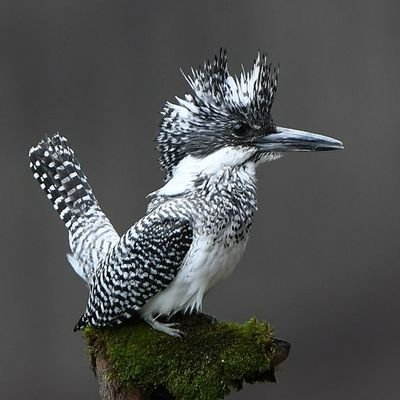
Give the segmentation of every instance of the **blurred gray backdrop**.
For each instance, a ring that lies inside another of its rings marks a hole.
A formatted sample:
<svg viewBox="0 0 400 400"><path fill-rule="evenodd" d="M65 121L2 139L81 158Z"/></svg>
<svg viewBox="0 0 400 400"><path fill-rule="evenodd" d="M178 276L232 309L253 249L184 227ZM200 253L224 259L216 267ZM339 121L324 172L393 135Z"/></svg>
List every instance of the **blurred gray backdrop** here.
<svg viewBox="0 0 400 400"><path fill-rule="evenodd" d="M293 342L291 356L278 373L279 383L247 386L244 391L230 395L232 399L399 399L399 287L400 283L399 252L400 226L399 219L400 71L399 1L180 1L1 1L0 10L1 268L0 273L0 399L97 399L97 385L89 366L82 337L71 329L84 309L87 293L85 286L68 265L64 254L68 251L66 230L28 169L27 150L45 135L60 130L71 142L106 213L121 233L143 215L147 203L145 196L163 183L153 145L163 103L189 90L178 69L186 71L214 55L222 45L228 49L231 72L239 72L242 63L249 68L258 50L267 51L272 62L280 65L280 84L272 115L278 124L332 135L345 141L345 151L315 154L292 154L259 169L259 211L247 252L232 277L212 291L205 300L205 310L220 319L243 321L254 315L273 324L278 335Z"/></svg>

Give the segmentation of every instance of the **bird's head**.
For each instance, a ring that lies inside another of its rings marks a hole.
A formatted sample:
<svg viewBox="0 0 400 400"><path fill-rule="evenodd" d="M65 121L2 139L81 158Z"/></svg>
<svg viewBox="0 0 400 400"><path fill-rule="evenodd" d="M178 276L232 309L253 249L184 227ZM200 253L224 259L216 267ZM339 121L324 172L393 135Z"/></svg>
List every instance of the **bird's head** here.
<svg viewBox="0 0 400 400"><path fill-rule="evenodd" d="M159 134L156 140L160 156L160 164L168 180L173 176L176 169L185 159L198 160L212 159L214 166L219 162L221 167L232 164L236 165L250 161L260 162L277 158L284 152L293 151L313 151L342 149L343 145L340 141L326 136L276 126L271 115L271 110L277 88L278 70L271 67L265 55L258 55L251 70L247 72L243 69L240 77L229 75L226 50L221 50L220 55L215 57L214 62L205 62L203 66L196 70L192 68L191 75L184 75L194 93L176 99L176 103L167 103L162 112L163 117Z"/></svg>

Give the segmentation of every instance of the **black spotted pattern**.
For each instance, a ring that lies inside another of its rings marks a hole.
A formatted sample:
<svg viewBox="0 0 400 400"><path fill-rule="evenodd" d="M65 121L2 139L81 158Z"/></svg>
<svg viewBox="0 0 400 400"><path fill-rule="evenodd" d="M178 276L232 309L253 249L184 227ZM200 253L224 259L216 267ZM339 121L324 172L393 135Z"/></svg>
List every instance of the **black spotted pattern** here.
<svg viewBox="0 0 400 400"><path fill-rule="evenodd" d="M69 231L70 237L70 244L73 255L84 279L89 282L92 274L98 263L115 243L119 240L119 236L105 215L101 210L79 162L75 156L74 152L68 144L67 139L58 133L51 137L43 140L29 151L30 165L35 177L65 224Z"/></svg>
<svg viewBox="0 0 400 400"><path fill-rule="evenodd" d="M153 213L143 218L127 232L104 260L96 272L91 287L86 311L76 325L75 330L79 329L88 324L95 326L106 326L119 324L130 317L138 310L152 297L166 288L176 276L192 243L193 235L192 225L189 221L177 219L159 219L159 214Z"/></svg>
<svg viewBox="0 0 400 400"><path fill-rule="evenodd" d="M185 77L194 93L185 95L183 99L177 98L177 104L167 102L162 112L163 116L159 133L157 137L157 148L160 154L159 162L162 170L166 171L166 180L170 179L174 169L185 156L190 155L197 157L204 157L225 146L251 146L252 142L259 135L263 135L277 131L271 115L271 111L278 85L278 68L273 69L265 54L258 56L254 63L253 69L249 72L243 71L240 78L229 74L226 50L221 50L219 55L214 58L213 62L207 61L197 69L192 69L192 74Z"/></svg>
<svg viewBox="0 0 400 400"><path fill-rule="evenodd" d="M64 223L68 224L73 216L85 211L94 206L97 206L97 202L90 187L78 161L75 157L73 150L69 147L66 138L56 133L53 137L42 140L36 147L32 148L29 154L30 160L30 166L34 175L49 198L52 202L54 207L59 214Z"/></svg>

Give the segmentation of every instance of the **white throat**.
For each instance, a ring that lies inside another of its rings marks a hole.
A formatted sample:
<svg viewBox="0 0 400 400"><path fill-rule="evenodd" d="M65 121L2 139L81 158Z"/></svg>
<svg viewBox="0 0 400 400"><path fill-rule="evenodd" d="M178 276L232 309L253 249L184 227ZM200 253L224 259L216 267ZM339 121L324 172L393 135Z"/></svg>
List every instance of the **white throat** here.
<svg viewBox="0 0 400 400"><path fill-rule="evenodd" d="M200 178L209 178L218 177L228 169L245 165L248 167L252 174L255 173L255 163L250 160L257 150L254 149L228 146L220 149L205 157L201 158L194 157L190 155L186 156L174 169L172 178L160 189L151 194L164 195L176 195L195 189L194 182Z"/></svg>

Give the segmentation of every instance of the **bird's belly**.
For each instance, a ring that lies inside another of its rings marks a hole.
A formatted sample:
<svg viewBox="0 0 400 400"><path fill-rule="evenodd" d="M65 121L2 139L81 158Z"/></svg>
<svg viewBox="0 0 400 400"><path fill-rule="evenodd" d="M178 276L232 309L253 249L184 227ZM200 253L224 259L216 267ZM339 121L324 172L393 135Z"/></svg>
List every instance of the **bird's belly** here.
<svg viewBox="0 0 400 400"><path fill-rule="evenodd" d="M224 279L232 273L245 250L247 239L245 239L228 247L224 246L223 242L215 244L210 243L209 238L199 238L189 252L185 262L176 277L168 288L151 298L142 308L140 312L143 316L152 315L169 315L179 311L198 311L201 309L203 296L208 290L218 282Z"/></svg>

